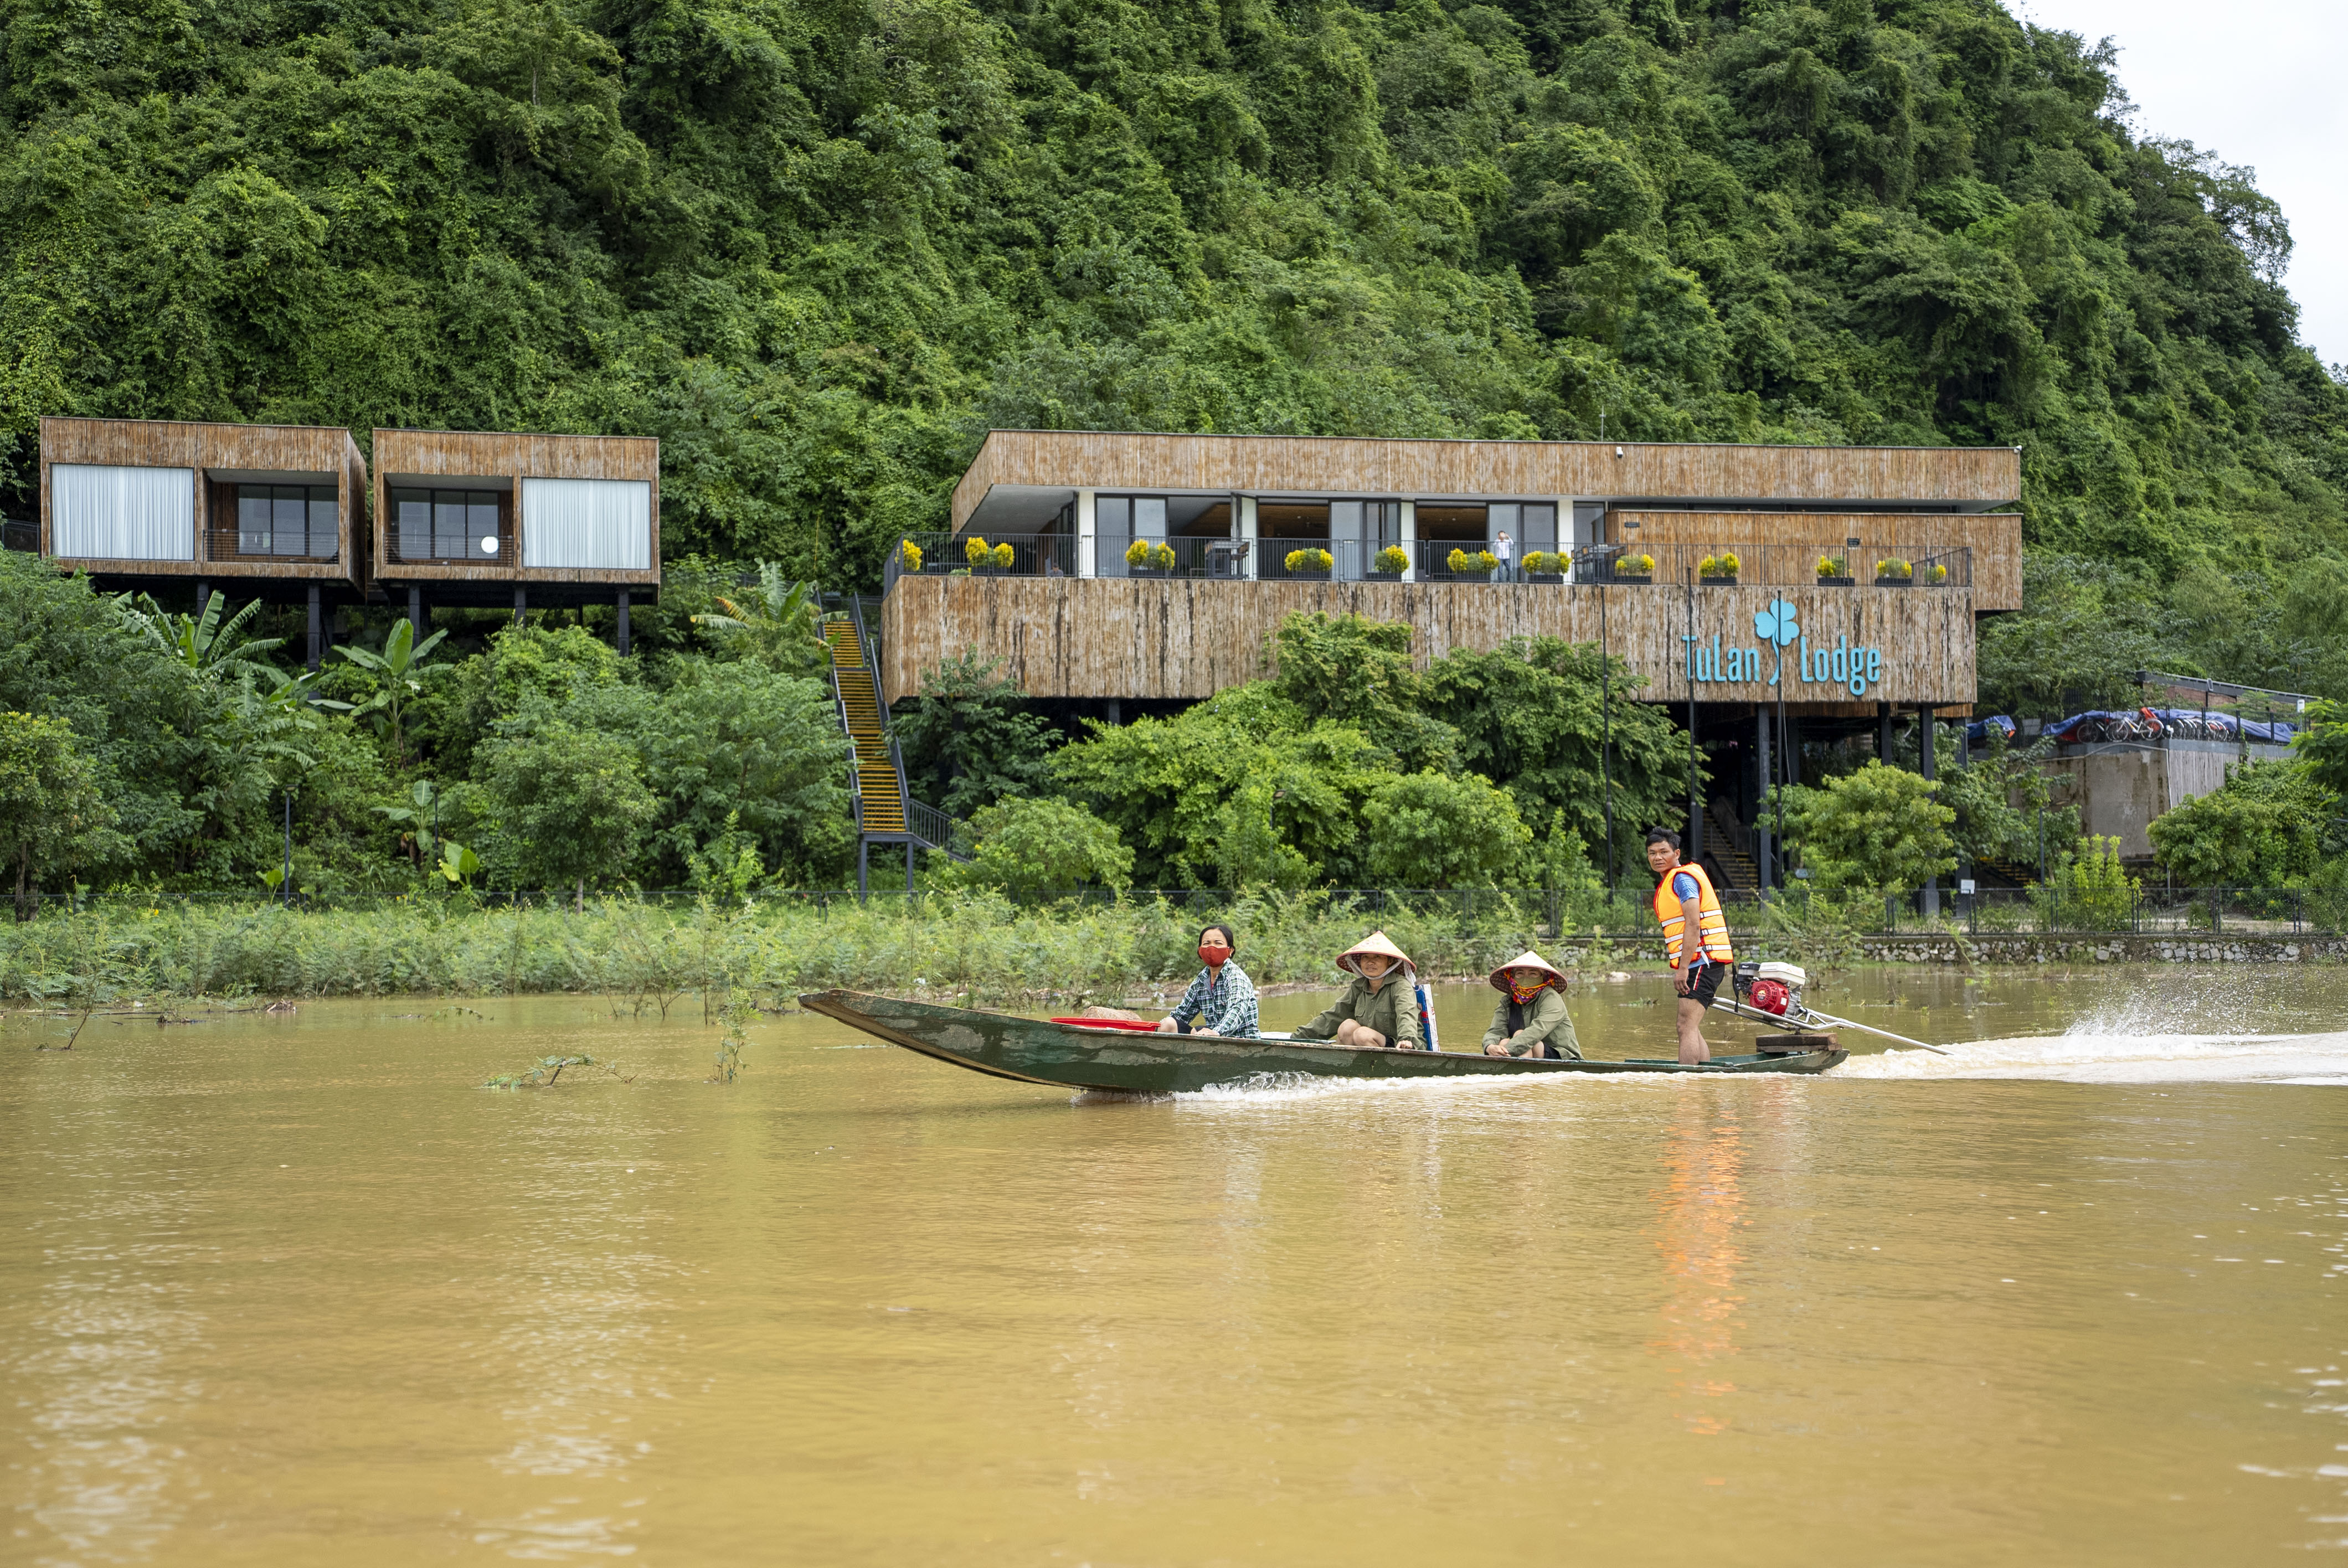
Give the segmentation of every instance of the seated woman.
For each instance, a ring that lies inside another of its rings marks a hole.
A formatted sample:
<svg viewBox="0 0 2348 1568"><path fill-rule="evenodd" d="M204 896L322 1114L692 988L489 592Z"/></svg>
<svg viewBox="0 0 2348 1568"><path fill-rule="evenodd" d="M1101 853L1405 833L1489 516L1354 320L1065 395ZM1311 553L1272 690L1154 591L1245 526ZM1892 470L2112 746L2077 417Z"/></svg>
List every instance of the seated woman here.
<svg viewBox="0 0 2348 1568"><path fill-rule="evenodd" d="M1379 930L1335 959L1337 966L1356 977L1333 1005L1292 1033L1297 1040L1324 1040L1356 1048L1427 1049L1416 997L1415 970L1406 957Z"/></svg>
<svg viewBox="0 0 2348 1568"><path fill-rule="evenodd" d="M1171 1014L1157 1025L1157 1032L1193 1032L1219 1036L1253 1037L1259 1030L1258 1000L1250 978L1233 959L1237 945L1229 927L1211 923L1200 930L1197 950L1204 966Z"/></svg>
<svg viewBox="0 0 2348 1568"><path fill-rule="evenodd" d="M1488 1055L1583 1060L1565 1001L1566 977L1529 948L1492 972L1488 979L1501 994L1491 1025L1482 1039Z"/></svg>

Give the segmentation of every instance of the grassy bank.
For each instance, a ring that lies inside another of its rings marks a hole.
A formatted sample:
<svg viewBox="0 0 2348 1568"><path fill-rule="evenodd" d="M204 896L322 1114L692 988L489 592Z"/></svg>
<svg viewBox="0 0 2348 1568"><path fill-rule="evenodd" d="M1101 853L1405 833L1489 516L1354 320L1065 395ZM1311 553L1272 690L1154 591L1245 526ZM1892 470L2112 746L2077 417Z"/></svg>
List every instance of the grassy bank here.
<svg viewBox="0 0 2348 1568"><path fill-rule="evenodd" d="M365 910L103 907L0 927L0 999L90 1004L130 998L420 994L462 997L527 992L600 993L644 1009L664 1008L688 993L747 987L762 999L833 986L922 993L981 1004L1036 997L1093 1001L1146 995L1162 982L1184 983L1196 969L1195 932L1206 916L1153 902L1107 907L1020 909L983 893L826 908L778 902L741 910L600 900L580 912L548 907L485 909L430 901ZM1540 938L1539 905L1504 900L1465 919L1454 909L1389 907L1375 916L1323 898L1237 897L1221 912L1240 931L1240 960L1260 985L1328 979L1332 956L1382 926L1432 977L1484 971Z"/></svg>

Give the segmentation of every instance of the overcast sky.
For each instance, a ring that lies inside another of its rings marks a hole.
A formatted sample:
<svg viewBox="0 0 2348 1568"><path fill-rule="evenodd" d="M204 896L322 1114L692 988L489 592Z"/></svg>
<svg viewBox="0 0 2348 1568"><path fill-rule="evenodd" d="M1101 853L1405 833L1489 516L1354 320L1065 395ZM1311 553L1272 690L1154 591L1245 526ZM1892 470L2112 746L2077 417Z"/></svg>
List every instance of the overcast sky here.
<svg viewBox="0 0 2348 1568"><path fill-rule="evenodd" d="M2342 74L2348 69L2348 0L2006 0L2015 14L2036 25L2116 42L2120 82L2137 106L2134 120L2139 134L2189 140L2231 164L2254 167L2259 188L2281 205L2295 244L2286 284L2301 307L2301 333L2328 365L2348 362L2348 97L2342 93Z"/></svg>

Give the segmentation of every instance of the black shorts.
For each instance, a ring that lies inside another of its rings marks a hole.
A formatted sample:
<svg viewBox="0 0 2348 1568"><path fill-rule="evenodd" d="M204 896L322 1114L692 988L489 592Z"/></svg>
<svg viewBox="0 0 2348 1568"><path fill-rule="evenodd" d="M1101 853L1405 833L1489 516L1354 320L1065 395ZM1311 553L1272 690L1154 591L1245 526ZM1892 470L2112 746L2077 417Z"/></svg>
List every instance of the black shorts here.
<svg viewBox="0 0 2348 1568"><path fill-rule="evenodd" d="M1701 961L1689 972L1694 983L1689 990L1680 994L1686 999L1696 999L1707 1009L1713 1005L1719 987L1728 967L1720 961ZM1675 989L1678 977L1675 973Z"/></svg>

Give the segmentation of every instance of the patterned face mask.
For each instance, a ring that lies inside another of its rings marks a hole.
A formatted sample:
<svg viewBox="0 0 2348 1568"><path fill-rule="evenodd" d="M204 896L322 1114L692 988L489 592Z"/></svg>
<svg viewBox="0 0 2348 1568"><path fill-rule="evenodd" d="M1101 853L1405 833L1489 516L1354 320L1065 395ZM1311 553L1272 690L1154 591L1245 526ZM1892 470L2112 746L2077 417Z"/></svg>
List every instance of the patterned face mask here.
<svg viewBox="0 0 2348 1568"><path fill-rule="evenodd" d="M1539 975L1531 985L1519 984L1517 979L1518 971L1510 971L1509 978L1510 997L1519 1005L1527 1005L1543 989L1550 983L1548 975Z"/></svg>

